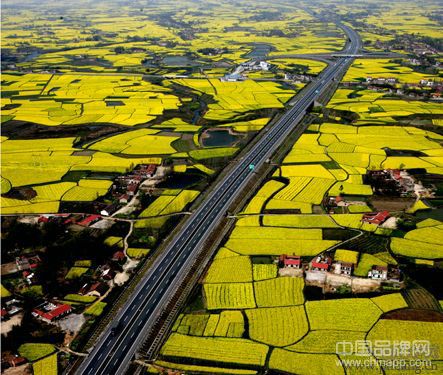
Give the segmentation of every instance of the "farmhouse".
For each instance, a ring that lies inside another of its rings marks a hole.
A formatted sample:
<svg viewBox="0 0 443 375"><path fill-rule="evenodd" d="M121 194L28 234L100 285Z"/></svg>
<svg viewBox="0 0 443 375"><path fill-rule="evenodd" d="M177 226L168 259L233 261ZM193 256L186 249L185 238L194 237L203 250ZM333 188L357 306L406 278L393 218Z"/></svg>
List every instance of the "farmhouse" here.
<svg viewBox="0 0 443 375"><path fill-rule="evenodd" d="M101 219L101 216L99 215L87 215L84 219L78 222L77 224L81 226L87 227L97 222Z"/></svg>
<svg viewBox="0 0 443 375"><path fill-rule="evenodd" d="M28 257L24 256L16 257L16 263L18 270L22 271L23 270L31 270L36 269L41 261L40 257L37 255L32 257Z"/></svg>
<svg viewBox="0 0 443 375"><path fill-rule="evenodd" d="M328 272L330 268L332 261L331 257L322 254L317 257L311 262L311 270L316 271L324 272Z"/></svg>
<svg viewBox="0 0 443 375"><path fill-rule="evenodd" d="M335 263L334 264L334 273L342 275L350 276L352 273L354 266L354 264L352 263L339 261Z"/></svg>
<svg viewBox="0 0 443 375"><path fill-rule="evenodd" d="M2 357L2 362L6 363L9 367L17 367L27 363L27 360L23 357L16 355L10 354L8 354Z"/></svg>
<svg viewBox="0 0 443 375"><path fill-rule="evenodd" d="M18 313L24 309L21 306L23 302L14 298L6 302L2 308L2 318L8 318ZM6 313L5 315L3 312L4 310Z"/></svg>
<svg viewBox="0 0 443 375"><path fill-rule="evenodd" d="M39 318L47 322L52 322L65 316L71 313L72 309L70 305L66 304L62 304L54 302L45 302L33 309L32 314L34 317Z"/></svg>
<svg viewBox="0 0 443 375"><path fill-rule="evenodd" d="M118 251L114 253L112 259L114 261L120 263L125 261L126 257L123 251Z"/></svg>
<svg viewBox="0 0 443 375"><path fill-rule="evenodd" d="M106 283L102 282L96 282L90 286L86 293L86 295L91 296L101 297L108 291L109 287Z"/></svg>
<svg viewBox="0 0 443 375"><path fill-rule="evenodd" d="M123 204L127 204L130 199L130 196L127 194L122 194L119 198L119 203Z"/></svg>
<svg viewBox="0 0 443 375"><path fill-rule="evenodd" d="M368 213L364 214L361 220L362 222L375 224L379 225L386 221L390 216L389 212L387 211L381 211L383 212Z"/></svg>
<svg viewBox="0 0 443 375"><path fill-rule="evenodd" d="M108 216L112 215L116 210L117 212L118 206L115 204L110 204L101 210L100 213L103 216Z"/></svg>
<svg viewBox="0 0 443 375"><path fill-rule="evenodd" d="M285 255L280 256L280 260L282 263L284 268L293 268L300 269L301 267L301 260L300 256L289 256L285 254Z"/></svg>
<svg viewBox="0 0 443 375"><path fill-rule="evenodd" d="M385 266L378 266L376 265L372 267L372 268L368 273L368 277L372 279L385 280L387 280L388 272L388 268Z"/></svg>
<svg viewBox="0 0 443 375"><path fill-rule="evenodd" d="M265 61L260 61L259 65L262 70L267 71L268 71L271 65Z"/></svg>
<svg viewBox="0 0 443 375"><path fill-rule="evenodd" d="M100 277L104 280L111 280L115 278L116 272L108 265L106 265L102 267L99 267Z"/></svg>

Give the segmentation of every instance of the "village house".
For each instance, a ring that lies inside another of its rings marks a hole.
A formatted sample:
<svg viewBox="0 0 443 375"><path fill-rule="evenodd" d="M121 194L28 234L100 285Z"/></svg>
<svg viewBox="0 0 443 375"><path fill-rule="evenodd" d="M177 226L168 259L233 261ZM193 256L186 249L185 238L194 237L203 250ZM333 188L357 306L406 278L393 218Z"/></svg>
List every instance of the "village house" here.
<svg viewBox="0 0 443 375"><path fill-rule="evenodd" d="M115 212L117 211L118 207L119 206L115 204L111 204L109 205L108 205L100 211L100 215L105 216L110 216Z"/></svg>
<svg viewBox="0 0 443 375"><path fill-rule="evenodd" d="M122 204L127 204L129 201L130 200L130 196L127 194L122 194L119 198L119 203Z"/></svg>
<svg viewBox="0 0 443 375"><path fill-rule="evenodd" d="M311 262L311 270L313 271L328 272L330 268L332 261L331 257L322 254L318 256Z"/></svg>
<svg viewBox="0 0 443 375"><path fill-rule="evenodd" d="M37 318L39 318L49 323L59 319L71 313L72 309L70 305L66 304L63 304L55 302L45 302L32 310L32 315Z"/></svg>
<svg viewBox="0 0 443 375"><path fill-rule="evenodd" d="M401 272L399 268L394 266L390 266L389 264L388 268L388 272L387 277L389 281L398 282L402 281L401 280Z"/></svg>
<svg viewBox="0 0 443 375"><path fill-rule="evenodd" d="M113 280L116 275L116 272L108 265L104 265L106 266L100 267L98 269L100 276L103 280Z"/></svg>
<svg viewBox="0 0 443 375"><path fill-rule="evenodd" d="M126 259L126 257L123 251L117 251L113 254L112 261L114 261L120 263L124 263Z"/></svg>
<svg viewBox="0 0 443 375"><path fill-rule="evenodd" d="M88 215L82 220L78 222L77 221L77 225L87 227L101 220L101 216L96 214L92 215Z"/></svg>
<svg viewBox="0 0 443 375"><path fill-rule="evenodd" d="M300 256L289 256L285 254L280 256L280 259L279 259L284 268L293 268L300 269L301 267L301 260Z"/></svg>
<svg viewBox="0 0 443 375"><path fill-rule="evenodd" d="M260 61L259 65L262 70L267 71L270 69L271 64L270 64L265 61Z"/></svg>
<svg viewBox="0 0 443 375"><path fill-rule="evenodd" d="M354 264L352 263L339 261L335 263L334 264L334 273L342 275L351 276L354 268Z"/></svg>
<svg viewBox="0 0 443 375"><path fill-rule="evenodd" d="M388 270L389 269L385 266L374 265L370 271L368 273L368 277L372 279L381 280L387 280Z"/></svg>
<svg viewBox="0 0 443 375"><path fill-rule="evenodd" d="M32 279L34 278L35 274L32 272L28 270L26 270L22 272L22 276L25 281L30 285L31 285L33 281Z"/></svg>
<svg viewBox="0 0 443 375"><path fill-rule="evenodd" d="M87 283L82 286L78 293L80 295L94 296L99 298L101 297L108 291L109 287L106 283L102 282L97 282L93 283Z"/></svg>
<svg viewBox="0 0 443 375"><path fill-rule="evenodd" d="M6 302L2 301L3 306L2 307L2 318L7 319L12 316L13 316L23 310L22 306L23 302L14 298L7 301Z"/></svg>
<svg viewBox="0 0 443 375"><path fill-rule="evenodd" d="M419 86L433 87L434 85L434 81L432 80L425 79L421 79L419 83L421 85Z"/></svg>
<svg viewBox="0 0 443 375"><path fill-rule="evenodd" d="M369 213L365 213L362 218L361 221L365 223L369 223L379 225L385 222L390 216L389 212L385 210L385 211Z"/></svg>
<svg viewBox="0 0 443 375"><path fill-rule="evenodd" d="M2 366L3 370L7 367L18 367L27 363L27 360L23 357L22 357L18 355L8 354L2 357ZM4 366L3 368L3 364L6 364L5 368Z"/></svg>
<svg viewBox="0 0 443 375"><path fill-rule="evenodd" d="M41 261L40 256L36 255L32 257L21 256L16 258L16 264L19 271L28 270L32 270L36 269Z"/></svg>
<svg viewBox="0 0 443 375"><path fill-rule="evenodd" d="M102 282L97 282L93 284L92 284L86 294L86 295L90 296L94 296L99 298L106 294L106 293L109 289L109 287L106 283Z"/></svg>

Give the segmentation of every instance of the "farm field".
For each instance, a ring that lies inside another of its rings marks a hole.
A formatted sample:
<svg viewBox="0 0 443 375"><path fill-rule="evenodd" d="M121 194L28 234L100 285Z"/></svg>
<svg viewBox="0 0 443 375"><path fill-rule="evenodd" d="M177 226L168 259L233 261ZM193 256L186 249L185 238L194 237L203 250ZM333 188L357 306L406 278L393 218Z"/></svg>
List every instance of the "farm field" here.
<svg viewBox="0 0 443 375"><path fill-rule="evenodd" d="M18 140L2 139L2 175L3 181L8 182L7 186L3 191L3 195L13 188L30 187L35 192L30 195L28 199L20 199L10 198L4 195L1 198L2 213L9 213L19 212L24 213L40 212L51 213L57 212L61 201L92 201L107 193L112 183L110 180L80 179L76 182L60 182L67 173L74 171L94 171L123 173L131 169L134 164L145 163L161 164L161 157L147 157L123 158L100 152L88 156L77 153L82 150L73 146L74 138L49 138L36 140Z"/></svg>
<svg viewBox="0 0 443 375"><path fill-rule="evenodd" d="M87 123L111 123L129 126L146 123L154 119L166 110L177 109L181 101L167 88L144 81L141 76L111 76L65 74L61 75L41 74L10 75L6 74L3 78L4 82L2 86L3 105L10 105L13 109L3 110L1 115L10 120L26 121L49 126L82 124Z"/></svg>
<svg viewBox="0 0 443 375"><path fill-rule="evenodd" d="M23 334L3 339L13 356L23 356L29 363L26 371L39 375L64 373L75 357L69 351L87 352L109 318L119 309L121 290L130 291L142 271L156 260L164 240L192 214L222 170L244 158L243 148L253 145L257 132L264 136L282 113L301 99L293 97L320 76L328 64L334 64L348 39L340 24L352 27L362 37L362 47L340 83L335 77L308 108L301 137L292 133L285 143L286 154L275 153L266 162L269 173L259 166L249 169L257 182L252 197L224 213L230 226L213 252L186 303L176 314L157 356L143 371L147 373L231 374L401 374L382 361L370 369L353 369L341 360L392 359L376 345L401 343L403 349L428 339L437 370L411 372L442 373L443 295L440 285L443 254L442 196L443 192L442 23L441 4L436 0L415 3L409 0L354 2L338 0L263 3L204 0L120 2L83 0L64 2L3 0L2 11L1 214L8 250L3 254L1 296L5 302L19 297L21 325L11 331ZM30 312L43 302L57 301L70 305L73 314L47 325ZM352 343L352 350L342 354L338 349L341 343ZM10 309L2 302L2 330ZM36 255L27 271L25 258ZM363 358L358 349L368 351ZM71 330L74 319L79 326Z"/></svg>
<svg viewBox="0 0 443 375"><path fill-rule="evenodd" d="M208 110L203 117L208 120L225 121L240 119L245 112L268 108L283 108L285 103L296 93L292 90L283 88L280 84L273 82L257 82L250 80L239 82L222 82L216 79L201 80L182 79L174 81L182 85L189 87L199 92L210 95L215 99L216 103L208 105Z"/></svg>
<svg viewBox="0 0 443 375"><path fill-rule="evenodd" d="M419 73L407 66L403 66L398 63L388 59L356 59L344 77L342 81L364 81L367 77L376 78L394 78L400 83L418 83L423 79L435 79L436 77L430 74Z"/></svg>
<svg viewBox="0 0 443 375"><path fill-rule="evenodd" d="M318 53L340 50L344 43L343 32L334 23L321 23L302 9L282 6L278 3L273 4L273 12L282 13L283 17L275 18L271 15L263 17L263 13L269 9L262 4L254 4L253 10L248 4L217 3L218 9L216 14L204 4L185 1L176 7L171 15L168 1L161 1L155 4L145 4L142 10L135 11L128 3L118 7L107 4L103 6L87 0L79 8L64 4L54 14L69 12L70 18L51 17L53 11L45 6L37 7L31 5L9 9L4 20L4 46L12 53L21 56L20 41L32 41L32 47L40 53L18 60L17 66L22 69L58 69L62 71L105 72L139 72L148 71L157 74L201 74L201 69L211 75L227 68L218 62L233 64L245 61L256 53L257 46L264 46L264 53L273 56L291 53ZM17 24L27 24L27 30L18 29Z"/></svg>
<svg viewBox="0 0 443 375"><path fill-rule="evenodd" d="M375 193L364 176L370 171L388 168L403 169L423 168L424 173L442 175L441 146L442 136L431 119L441 117L441 105L424 101L414 101L385 97L386 93L372 90L340 87L329 102L320 124L313 125L297 140L288 154L247 204L237 219L236 225L221 249L217 254L203 281L202 303L209 314L242 310L248 319L247 337L268 346L271 354L265 368L299 374L317 374L330 373L331 366L337 374L344 374L346 370L336 364L336 341L350 341L357 342L367 338L390 339L397 321L384 319L385 314L407 314L411 305L402 293L376 294L368 299L349 293L337 299L307 300L303 278L283 276L277 257L283 254L300 256L309 259L328 249L334 249L334 260L355 264L354 276L367 279L374 266L400 265L397 256L409 257L417 264L435 265L429 260L440 259L441 221L414 219L418 229L407 230L402 236L388 238L393 230L382 226L363 222L364 213L375 211L369 200ZM386 60L357 60L343 81L357 81L370 75L374 77L393 76L400 83L414 83L430 77ZM336 233L344 229L363 234L371 240L352 247L328 237L327 233ZM325 204L330 198L337 198L358 200L340 211L327 211ZM412 320L405 321L419 337L427 337L419 322ZM415 126L411 120L415 117L426 116L425 126ZM407 150L408 156L395 156L396 150ZM352 359L354 354L347 356L340 355L340 359ZM439 338L432 336L431 340L436 343L441 342ZM271 257L274 261L262 261L262 257ZM371 373L379 373L380 369L374 369ZM212 324L207 333L214 331ZM408 214L415 217L415 210Z"/></svg>

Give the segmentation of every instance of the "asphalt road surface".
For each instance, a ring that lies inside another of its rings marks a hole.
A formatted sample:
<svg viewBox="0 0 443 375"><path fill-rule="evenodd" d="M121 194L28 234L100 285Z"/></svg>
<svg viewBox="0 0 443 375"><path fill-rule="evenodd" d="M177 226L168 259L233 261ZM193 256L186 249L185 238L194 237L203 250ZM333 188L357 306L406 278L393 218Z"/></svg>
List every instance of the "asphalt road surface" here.
<svg viewBox="0 0 443 375"><path fill-rule="evenodd" d="M188 219L183 227L157 259L137 287L123 308L100 338L89 355L80 366L76 373L82 375L123 374L128 367L135 353L141 345L146 331L155 323L156 318L164 305L180 283L199 251L199 247L224 216L231 202L240 195L253 173L254 165L256 170L273 154L290 132L302 133L302 129L298 126L310 105L320 96L327 85L346 71L353 59L349 57L340 57L320 74L318 78L300 92L294 105L269 129L260 133L260 139L245 156L237 160L236 164L226 176L217 184L198 208ZM342 54L347 55L357 54L361 46L360 38L354 30L346 26L342 26L348 36L349 40Z"/></svg>

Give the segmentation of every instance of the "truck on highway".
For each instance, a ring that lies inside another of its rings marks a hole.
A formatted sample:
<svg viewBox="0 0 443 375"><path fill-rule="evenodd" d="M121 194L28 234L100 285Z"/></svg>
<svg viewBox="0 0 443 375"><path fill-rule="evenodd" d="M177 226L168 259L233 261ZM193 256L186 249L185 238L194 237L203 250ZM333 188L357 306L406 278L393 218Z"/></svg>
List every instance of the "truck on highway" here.
<svg viewBox="0 0 443 375"><path fill-rule="evenodd" d="M110 334L112 335L110 336L116 336L116 335L121 329L123 325L123 324L122 320L120 320L112 326Z"/></svg>

